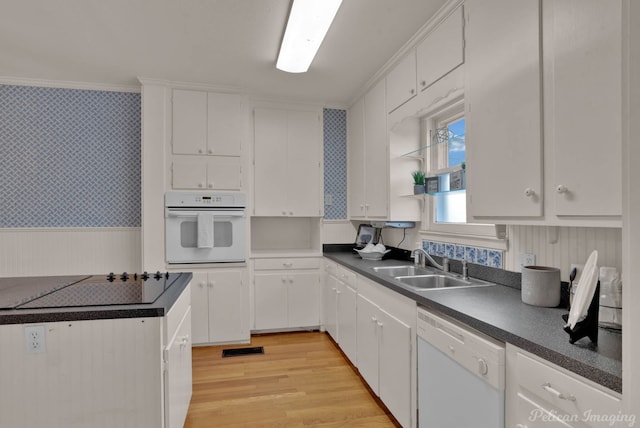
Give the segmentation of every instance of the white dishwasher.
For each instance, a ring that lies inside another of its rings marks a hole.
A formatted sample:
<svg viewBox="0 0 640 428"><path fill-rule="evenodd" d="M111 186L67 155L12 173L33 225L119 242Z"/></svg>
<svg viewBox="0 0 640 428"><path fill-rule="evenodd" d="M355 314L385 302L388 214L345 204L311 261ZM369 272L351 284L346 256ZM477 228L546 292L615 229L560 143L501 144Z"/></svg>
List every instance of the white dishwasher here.
<svg viewBox="0 0 640 428"><path fill-rule="evenodd" d="M505 348L503 344L478 332L472 332L458 324L418 307L417 317L418 347L418 419L420 428L504 428Z"/></svg>

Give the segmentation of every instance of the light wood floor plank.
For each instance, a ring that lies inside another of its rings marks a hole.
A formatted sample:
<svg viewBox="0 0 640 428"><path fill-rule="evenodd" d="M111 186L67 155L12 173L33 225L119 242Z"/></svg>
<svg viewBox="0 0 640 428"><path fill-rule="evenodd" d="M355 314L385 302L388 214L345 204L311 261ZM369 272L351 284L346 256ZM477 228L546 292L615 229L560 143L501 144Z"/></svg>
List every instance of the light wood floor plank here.
<svg viewBox="0 0 640 428"><path fill-rule="evenodd" d="M222 349L245 347L249 345L199 347L193 348L193 396L184 428L272 428L316 427L321 428L395 428L400 427L386 409L370 391L330 338L323 332L296 332L253 336L251 346L263 346L266 354L221 358Z"/></svg>

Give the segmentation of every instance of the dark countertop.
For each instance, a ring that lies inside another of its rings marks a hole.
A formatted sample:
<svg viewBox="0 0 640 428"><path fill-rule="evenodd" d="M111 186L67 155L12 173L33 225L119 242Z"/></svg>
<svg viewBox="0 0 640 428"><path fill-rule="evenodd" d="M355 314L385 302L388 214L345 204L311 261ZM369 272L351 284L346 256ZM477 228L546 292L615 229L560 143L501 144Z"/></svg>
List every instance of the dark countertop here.
<svg viewBox="0 0 640 428"><path fill-rule="evenodd" d="M543 358L555 364L617 392L622 393L622 367L621 334L600 328L598 336L598 346L593 345L588 338L584 338L573 344L569 344L569 336L563 329L565 324L561 317L568 310L560 308L544 308L524 304L521 300L521 291L517 288L498 284L484 287L448 289L436 289L424 291L415 291L405 287L383 274L378 274L371 269L376 266L409 264L409 261L388 259L380 261L366 261L350 251L332 251L325 249L324 256L362 275L414 300L423 307L438 311L498 340L509 343ZM470 277L474 275L470 264Z"/></svg>
<svg viewBox="0 0 640 428"><path fill-rule="evenodd" d="M15 301L24 303L39 296L44 296L70 285L88 276L10 278L0 278L0 324L17 324L107 319L124 318L159 317L165 316L191 280L193 273L172 273L170 282L162 294L152 303L63 307L34 309L20 308L16 309Z"/></svg>

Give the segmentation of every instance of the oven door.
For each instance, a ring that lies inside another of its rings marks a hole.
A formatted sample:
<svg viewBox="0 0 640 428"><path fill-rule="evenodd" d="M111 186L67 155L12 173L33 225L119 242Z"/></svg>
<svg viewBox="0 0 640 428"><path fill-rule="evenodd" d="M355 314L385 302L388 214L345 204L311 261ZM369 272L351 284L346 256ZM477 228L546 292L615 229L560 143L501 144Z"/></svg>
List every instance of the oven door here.
<svg viewBox="0 0 640 428"><path fill-rule="evenodd" d="M208 209L166 208L165 216L166 228L166 257L168 263L205 263L228 262L245 262L245 226L246 218L244 209L234 209L214 208ZM213 246L209 248L198 248L198 215L204 212L213 216Z"/></svg>

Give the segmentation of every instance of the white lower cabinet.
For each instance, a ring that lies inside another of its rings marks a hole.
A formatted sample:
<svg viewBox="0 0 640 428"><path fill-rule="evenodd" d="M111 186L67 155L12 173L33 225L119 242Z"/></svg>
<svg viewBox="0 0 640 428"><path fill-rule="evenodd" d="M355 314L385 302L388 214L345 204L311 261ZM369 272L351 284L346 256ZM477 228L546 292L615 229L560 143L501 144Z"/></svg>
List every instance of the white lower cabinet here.
<svg viewBox="0 0 640 428"><path fill-rule="evenodd" d="M317 269L309 272L298 271L254 272L254 329L259 330L284 329L314 327L320 326L320 274Z"/></svg>
<svg viewBox="0 0 640 428"><path fill-rule="evenodd" d="M506 426L521 428L571 427L576 428L629 427L629 420L625 420L620 395L529 353L507 344Z"/></svg>
<svg viewBox="0 0 640 428"><path fill-rule="evenodd" d="M333 267L327 266L325 281L323 285L323 325L325 330L338 344L343 352L354 365L356 364L356 324L357 292L353 283L355 280L355 274L333 264ZM353 278L348 284L337 277Z"/></svg>
<svg viewBox="0 0 640 428"><path fill-rule="evenodd" d="M406 301L400 296L387 295L376 287L382 287L359 277L358 284L357 307L357 367L364 379L378 396L400 424L404 427L415 426L415 392L415 355L412 350L415 339L415 328L412 329L412 323L403 317L409 312L415 314L415 302ZM394 294L391 290L383 290Z"/></svg>
<svg viewBox="0 0 640 428"><path fill-rule="evenodd" d="M165 406L165 428L182 428L184 424L188 410L192 393L192 358L190 334L191 322L191 308L188 307L174 334L165 348L164 357L166 363L164 388Z"/></svg>
<svg viewBox="0 0 640 428"><path fill-rule="evenodd" d="M250 342L249 294L248 283L246 279L246 269L225 269L206 272L194 272L192 283L192 326L193 342L197 344Z"/></svg>

